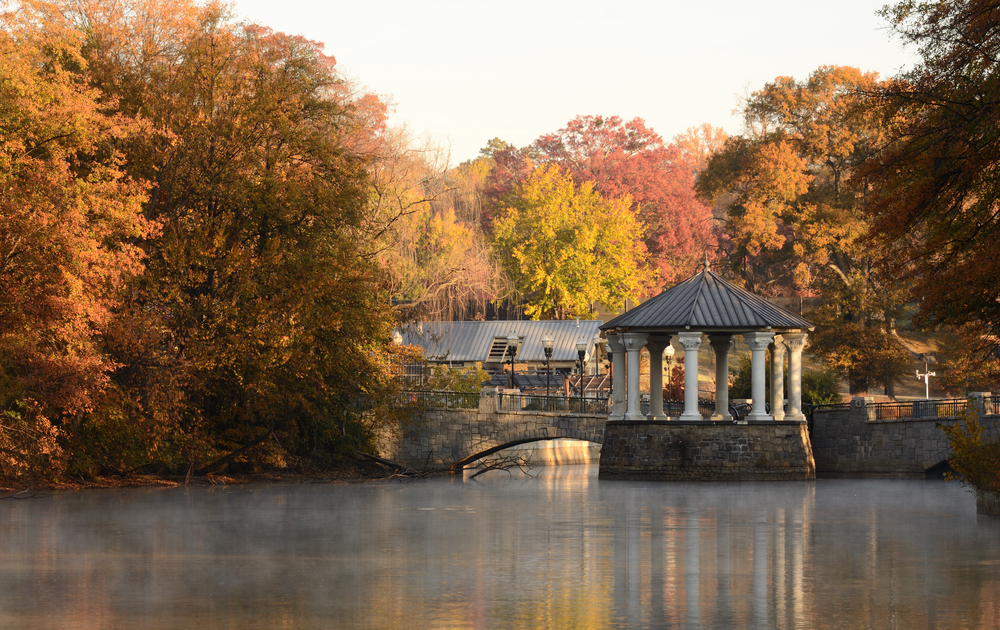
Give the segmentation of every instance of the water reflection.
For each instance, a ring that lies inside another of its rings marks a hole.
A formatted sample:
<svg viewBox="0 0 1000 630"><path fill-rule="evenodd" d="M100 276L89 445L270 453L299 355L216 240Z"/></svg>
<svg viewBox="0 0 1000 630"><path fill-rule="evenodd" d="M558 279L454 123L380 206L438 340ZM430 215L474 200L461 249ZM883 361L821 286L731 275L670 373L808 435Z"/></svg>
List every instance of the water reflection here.
<svg viewBox="0 0 1000 630"><path fill-rule="evenodd" d="M0 501L0 628L189 628L495 628L499 627L666 628L995 628L1000 621L1000 522L975 515L973 498L954 484L918 481L821 481L813 483L709 484L598 482L594 466L536 468L538 479L495 472L472 481L453 478L403 484L348 484L56 493L45 499Z"/></svg>

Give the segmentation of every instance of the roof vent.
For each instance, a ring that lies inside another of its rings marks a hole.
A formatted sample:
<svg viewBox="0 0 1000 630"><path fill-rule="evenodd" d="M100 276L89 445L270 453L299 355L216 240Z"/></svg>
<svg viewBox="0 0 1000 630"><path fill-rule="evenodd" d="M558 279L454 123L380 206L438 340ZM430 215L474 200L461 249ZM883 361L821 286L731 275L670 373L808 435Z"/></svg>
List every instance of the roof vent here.
<svg viewBox="0 0 1000 630"><path fill-rule="evenodd" d="M505 337L494 338L486 362L498 362L502 363L506 357L507 347L507 341Z"/></svg>

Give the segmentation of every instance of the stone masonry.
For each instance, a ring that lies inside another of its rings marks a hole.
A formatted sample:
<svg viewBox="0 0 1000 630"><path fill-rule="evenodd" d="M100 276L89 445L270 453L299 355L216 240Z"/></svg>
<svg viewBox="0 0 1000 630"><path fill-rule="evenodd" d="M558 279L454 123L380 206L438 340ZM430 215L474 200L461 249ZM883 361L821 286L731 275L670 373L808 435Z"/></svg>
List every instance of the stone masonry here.
<svg viewBox="0 0 1000 630"><path fill-rule="evenodd" d="M813 480L816 472L805 421L763 421L744 424L674 421L662 422L640 421L607 422L599 469L599 479L685 480L710 481Z"/></svg>
<svg viewBox="0 0 1000 630"><path fill-rule="evenodd" d="M855 398L850 407L815 410L813 416L812 443L817 472L820 476L871 477L921 477L931 468L946 461L949 453L947 438L937 425L952 425L959 420L952 418L911 418L895 420L869 420L864 398ZM996 436L1000 431L1000 416L981 416L986 434Z"/></svg>
<svg viewBox="0 0 1000 630"><path fill-rule="evenodd" d="M603 443L606 415L543 412L539 411L497 412L495 397L483 396L478 409L444 409L432 408L416 411L404 426L382 437L379 442L380 456L411 468L422 470L446 467L458 467L500 449L527 442L550 439L569 438L598 443Z"/></svg>

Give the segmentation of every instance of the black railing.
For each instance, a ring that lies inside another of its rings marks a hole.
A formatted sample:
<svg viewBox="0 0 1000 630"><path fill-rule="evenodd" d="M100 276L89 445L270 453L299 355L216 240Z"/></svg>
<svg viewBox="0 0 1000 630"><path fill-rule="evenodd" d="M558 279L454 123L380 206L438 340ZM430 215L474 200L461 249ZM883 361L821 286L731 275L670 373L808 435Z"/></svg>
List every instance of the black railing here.
<svg viewBox="0 0 1000 630"><path fill-rule="evenodd" d="M990 415L1000 415L1000 397L996 396L984 396L983 398L984 410L985 414Z"/></svg>
<svg viewBox="0 0 1000 630"><path fill-rule="evenodd" d="M479 393L470 393L447 391L406 391L401 396L401 400L405 404L431 408L472 409L478 409L481 396Z"/></svg>
<svg viewBox="0 0 1000 630"><path fill-rule="evenodd" d="M663 400L663 409L664 413L667 417L676 418L683 414L685 406L685 402L681 400ZM706 418L711 417L715 412L715 403L711 400L699 399L698 404L699 413ZM640 403L640 413L647 416L650 412L651 404L649 400L642 400Z"/></svg>
<svg viewBox="0 0 1000 630"><path fill-rule="evenodd" d="M610 403L607 398L568 396L543 396L527 394L512 394L496 393L497 411L528 411L561 412L593 414L604 415L608 413Z"/></svg>
<svg viewBox="0 0 1000 630"><path fill-rule="evenodd" d="M910 402L878 403L871 403L866 406L869 421L887 421L909 419L947 418L960 416L964 413L968 403L965 399L950 399L946 400L918 400Z"/></svg>

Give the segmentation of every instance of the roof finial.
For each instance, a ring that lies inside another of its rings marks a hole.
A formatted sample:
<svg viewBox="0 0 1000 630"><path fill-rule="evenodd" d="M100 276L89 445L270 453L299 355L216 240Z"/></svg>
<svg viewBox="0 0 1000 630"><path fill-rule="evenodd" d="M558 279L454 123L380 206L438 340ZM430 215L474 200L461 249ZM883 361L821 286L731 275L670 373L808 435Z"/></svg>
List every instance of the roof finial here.
<svg viewBox="0 0 1000 630"><path fill-rule="evenodd" d="M705 253L704 266L704 270L709 272L710 268L710 262L708 254L708 253L707 249Z"/></svg>

